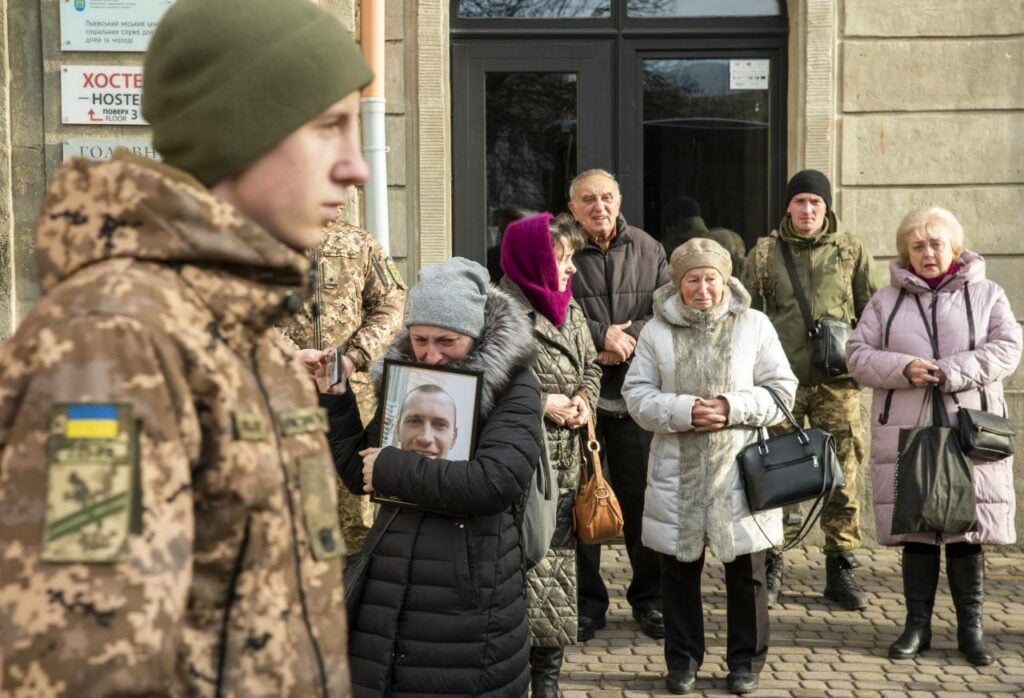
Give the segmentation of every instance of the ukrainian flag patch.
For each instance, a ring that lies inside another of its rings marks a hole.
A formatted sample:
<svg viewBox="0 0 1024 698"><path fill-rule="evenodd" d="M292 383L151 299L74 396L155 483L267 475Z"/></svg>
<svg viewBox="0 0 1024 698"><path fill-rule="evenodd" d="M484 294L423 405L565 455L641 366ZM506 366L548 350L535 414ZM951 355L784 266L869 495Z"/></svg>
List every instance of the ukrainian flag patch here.
<svg viewBox="0 0 1024 698"><path fill-rule="evenodd" d="M67 406L65 412L66 418L64 436L69 439L117 439L119 432L119 406L114 404L76 404Z"/></svg>
<svg viewBox="0 0 1024 698"><path fill-rule="evenodd" d="M138 426L130 404L81 403L59 403L54 405L47 447L47 494L42 557L45 562L68 562L99 563L120 561L127 555L130 533L141 532L141 497L138 468Z"/></svg>

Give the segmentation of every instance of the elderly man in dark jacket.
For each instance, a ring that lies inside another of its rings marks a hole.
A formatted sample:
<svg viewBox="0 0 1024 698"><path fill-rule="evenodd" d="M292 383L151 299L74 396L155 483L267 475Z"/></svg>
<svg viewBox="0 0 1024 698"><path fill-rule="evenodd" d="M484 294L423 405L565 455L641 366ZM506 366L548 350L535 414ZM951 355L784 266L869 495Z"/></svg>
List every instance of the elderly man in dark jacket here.
<svg viewBox="0 0 1024 698"><path fill-rule="evenodd" d="M606 457L605 466L623 511L625 543L633 574L626 596L644 632L655 639L665 637L662 617L659 556L641 544L642 517L651 434L638 426L628 414L620 390L640 333L652 313L653 290L669 282L665 253L661 244L640 229L628 225L620 214L621 194L614 176L603 170L589 170L579 174L571 183L569 208L587 238L587 245L573 257L577 270L572 283L574 297L582 307L603 368L596 423L597 434ZM604 625L609 599L600 571L600 545L581 545L578 553L579 615L579 641L588 641Z"/></svg>

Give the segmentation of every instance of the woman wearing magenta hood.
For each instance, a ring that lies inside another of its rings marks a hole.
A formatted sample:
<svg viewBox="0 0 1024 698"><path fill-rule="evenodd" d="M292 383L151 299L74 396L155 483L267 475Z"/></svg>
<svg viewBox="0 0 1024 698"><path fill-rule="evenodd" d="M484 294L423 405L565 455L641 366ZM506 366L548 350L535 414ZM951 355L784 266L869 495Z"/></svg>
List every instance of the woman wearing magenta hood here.
<svg viewBox="0 0 1024 698"><path fill-rule="evenodd" d="M900 429L916 427L931 413L925 407L927 388L936 383L943 396L950 425L955 423L956 405L1006 414L1002 381L1014 371L1021 358L1022 332L1002 288L985 277L985 260L979 255L964 248L963 228L951 212L935 207L910 212L901 222L895 239L899 258L891 263L891 285L874 294L846 348L848 365L858 383L873 388L871 467L875 517L879 543L902 546L902 576L907 612L905 630L888 651L892 659L910 659L930 646L932 611L939 578L940 545L945 544L947 577L956 610L958 648L974 666L989 664L993 658L984 641L982 623L984 568L982 544L1011 544L1015 542L1012 458L994 462L977 461L972 469L977 506L978 530L963 534L932 533L897 536L891 535L894 500L894 479Z"/></svg>
<svg viewBox="0 0 1024 698"><path fill-rule="evenodd" d="M556 698L564 646L575 644L577 635L576 541L573 533L572 510L579 479L580 449L579 429L584 426L599 394L601 371L582 309L572 298L570 280L575 271L572 261L573 254L583 247L584 239L570 216L563 214L555 218L546 213L514 222L506 228L501 247L502 278L498 287L512 297L529 317L537 353L531 366L541 385L547 446L560 490L556 529L549 552L528 574L528 611L530 626L532 696Z"/></svg>

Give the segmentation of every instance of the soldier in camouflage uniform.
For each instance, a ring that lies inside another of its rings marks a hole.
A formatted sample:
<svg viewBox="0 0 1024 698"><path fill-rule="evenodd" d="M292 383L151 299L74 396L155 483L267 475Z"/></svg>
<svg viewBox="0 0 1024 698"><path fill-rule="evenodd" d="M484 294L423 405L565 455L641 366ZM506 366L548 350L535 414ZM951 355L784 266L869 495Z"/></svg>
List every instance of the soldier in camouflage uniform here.
<svg viewBox="0 0 1024 698"><path fill-rule="evenodd" d="M344 366L342 377L348 377L364 423L368 423L375 411L375 399L368 372L371 363L381 355L401 328L406 285L391 258L368 232L338 219L325 228L323 241L309 256L317 266L318 294L306 300L298 315L280 327L286 339L297 349L313 349L312 360L319 360L329 348L338 347ZM360 550L373 520L373 506L368 496L356 496L339 483L337 489L339 518L344 541L350 553Z"/></svg>
<svg viewBox="0 0 1024 698"><path fill-rule="evenodd" d="M315 247L350 185L364 181L367 173L357 142L358 88L372 78L354 43L338 20L306 0L177 0L156 30L145 60L144 112L164 164L120 152L109 162L74 159L57 173L47 192L35 240L44 298L0 352L0 695L64 697L245 695L342 698L351 695L341 574L343 546L338 529L326 421L302 366L272 326L307 295L310 263L301 250Z"/></svg>
<svg viewBox="0 0 1024 698"><path fill-rule="evenodd" d="M784 240L791 249L797 274L815 321L827 316L855 324L877 287L871 258L858 238L843 228L832 208L831 186L824 174L814 170L804 170L793 176L787 187L787 212L778 229L758 240L741 277L752 297L752 307L763 310L773 322L800 385L793 410L795 418L835 434L838 454L846 481L845 489L837 490L819 518L825 537L827 579L824 596L850 611L867 607L852 571L858 564L853 552L861 546L858 491L859 470L865 454L860 415L861 388L846 374L831 377L813 364L813 347L778 243ZM783 565L781 553L769 553L767 581L770 603L774 603L781 585Z"/></svg>

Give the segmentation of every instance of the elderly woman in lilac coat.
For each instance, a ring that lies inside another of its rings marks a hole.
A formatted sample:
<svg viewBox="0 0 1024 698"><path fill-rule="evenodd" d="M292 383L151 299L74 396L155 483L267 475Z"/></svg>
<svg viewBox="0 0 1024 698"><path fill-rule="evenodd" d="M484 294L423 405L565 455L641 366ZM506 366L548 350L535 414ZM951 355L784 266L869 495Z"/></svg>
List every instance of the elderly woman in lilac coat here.
<svg viewBox="0 0 1024 698"><path fill-rule="evenodd" d="M1021 358L1022 332L1002 288L985 276L985 260L964 247L962 226L949 210L933 207L908 213L897 231L898 260L891 262L891 285L876 292L848 343L847 357L852 376L862 385L873 388L871 465L875 519L880 543L902 546L902 577L907 612L904 632L888 650L892 659L909 659L930 647L932 611L939 578L940 546L945 544L947 577L956 610L958 649L972 665L990 664L993 656L984 643L982 616L984 580L983 544L1012 544L1015 540L1012 458L996 462L977 461L972 469L977 505L978 529L966 534L935 533L898 536L891 535L897 442L900 429L917 426L931 414L925 407L926 387L938 383L951 425L955 423L956 399L963 407L980 408L984 399L989 411L1006 414L1002 381L1014 371ZM934 356L929 333L937 338L938 356Z"/></svg>

